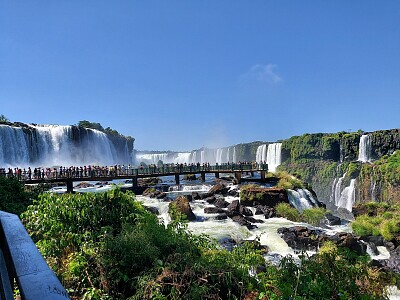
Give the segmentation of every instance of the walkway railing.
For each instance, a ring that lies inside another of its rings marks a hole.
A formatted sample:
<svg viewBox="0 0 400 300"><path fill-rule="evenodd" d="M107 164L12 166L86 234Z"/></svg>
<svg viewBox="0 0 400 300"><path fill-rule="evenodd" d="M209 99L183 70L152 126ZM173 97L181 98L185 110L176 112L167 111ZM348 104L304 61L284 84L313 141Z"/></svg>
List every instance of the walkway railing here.
<svg viewBox="0 0 400 300"><path fill-rule="evenodd" d="M191 164L187 165L183 164L167 164L160 166L152 165L144 167L123 167L119 166L105 167L94 167L86 168L82 167L60 168L46 168L34 173L30 172L22 171L16 174L3 171L0 172L0 176L12 177L11 176L17 177L21 181L47 179L59 179L82 178L96 178L100 177L107 178L107 177L112 178L131 176L156 175L162 176L163 174L168 175L179 173L184 174L206 172L216 172L233 172L268 171L268 164L244 163L233 163L231 164L224 164L214 165L204 164L200 165Z"/></svg>
<svg viewBox="0 0 400 300"><path fill-rule="evenodd" d="M48 266L28 234L20 220L16 215L0 211L0 299L13 299L14 282L16 282L18 288L22 299L31 300L48 300L69 299L67 292L53 272Z"/></svg>

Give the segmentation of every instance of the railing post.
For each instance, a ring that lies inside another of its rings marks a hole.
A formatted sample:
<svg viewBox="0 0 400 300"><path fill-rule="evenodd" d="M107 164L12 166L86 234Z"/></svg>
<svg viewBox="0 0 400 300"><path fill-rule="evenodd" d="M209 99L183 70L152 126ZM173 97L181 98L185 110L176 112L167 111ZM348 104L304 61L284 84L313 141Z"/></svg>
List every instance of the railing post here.
<svg viewBox="0 0 400 300"><path fill-rule="evenodd" d="M176 173L175 175L175 179L176 185L179 185L180 183L180 178L179 173Z"/></svg>

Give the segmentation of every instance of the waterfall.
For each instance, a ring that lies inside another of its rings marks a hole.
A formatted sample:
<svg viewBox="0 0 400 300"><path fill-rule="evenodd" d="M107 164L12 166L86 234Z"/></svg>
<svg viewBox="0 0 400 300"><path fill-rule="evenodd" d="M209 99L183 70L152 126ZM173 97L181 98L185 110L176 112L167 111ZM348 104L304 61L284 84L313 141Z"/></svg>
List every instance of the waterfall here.
<svg viewBox="0 0 400 300"><path fill-rule="evenodd" d="M372 161L371 156L371 143L370 136L368 135L362 135L360 139L358 161L364 162L368 162Z"/></svg>
<svg viewBox="0 0 400 300"><path fill-rule="evenodd" d="M233 161L231 162L236 163L237 163L236 151L236 147L234 147L233 150Z"/></svg>
<svg viewBox="0 0 400 300"><path fill-rule="evenodd" d="M21 127L14 127L6 125L0 125L0 167L9 167L19 165L27 165L29 162L29 146L28 141Z"/></svg>
<svg viewBox="0 0 400 300"><path fill-rule="evenodd" d="M306 209L309 209L313 207L318 206L316 201L312 195L311 192L305 189L299 189L293 190L289 189L288 192L288 197L289 201L297 210L301 212Z"/></svg>
<svg viewBox="0 0 400 300"><path fill-rule="evenodd" d="M262 144L264 145L260 145L257 149L256 156L256 162L258 163L262 162L266 162L267 160L267 144Z"/></svg>
<svg viewBox="0 0 400 300"><path fill-rule="evenodd" d="M267 159L268 169L270 172L276 172L276 168L281 164L281 149L282 143L273 143L268 145L267 155Z"/></svg>
<svg viewBox="0 0 400 300"><path fill-rule="evenodd" d="M131 163L131 152L127 142L124 138L118 137L109 138L108 135L97 130L81 128L74 126L44 125L25 125L20 127L5 125L0 125L0 167L13 167L42 166L46 167L55 166L67 166L76 165L99 164L104 165L122 163Z"/></svg>
<svg viewBox="0 0 400 300"><path fill-rule="evenodd" d="M350 181L350 185L344 188L337 203L337 206L340 207L344 208L351 212L352 211L352 207L355 201L355 183L356 179L351 179Z"/></svg>

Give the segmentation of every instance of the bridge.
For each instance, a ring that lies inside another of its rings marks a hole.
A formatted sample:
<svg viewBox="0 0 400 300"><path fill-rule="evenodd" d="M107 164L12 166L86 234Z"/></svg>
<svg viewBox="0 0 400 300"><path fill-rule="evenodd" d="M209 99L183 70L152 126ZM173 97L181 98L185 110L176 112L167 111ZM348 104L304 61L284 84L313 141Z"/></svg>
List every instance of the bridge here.
<svg viewBox="0 0 400 300"><path fill-rule="evenodd" d="M208 165L181 165L183 164L144 167L124 169L124 170L119 169L101 168L83 169L60 171L54 167L52 172L45 174L42 173L35 177L31 177L24 175L18 175L19 180L25 184L52 183L66 183L67 188L67 192L73 192L73 182L92 181L109 181L117 179L127 179L132 180L132 189L135 190L138 186L138 178L144 178L174 176L176 184L180 185L180 175L200 174L201 180L205 181L206 174L214 174L217 179L222 174L233 174L239 184L244 180L242 173L251 173L260 172L260 179L257 181L264 181L268 168L268 164L244 163L232 163L234 164Z"/></svg>

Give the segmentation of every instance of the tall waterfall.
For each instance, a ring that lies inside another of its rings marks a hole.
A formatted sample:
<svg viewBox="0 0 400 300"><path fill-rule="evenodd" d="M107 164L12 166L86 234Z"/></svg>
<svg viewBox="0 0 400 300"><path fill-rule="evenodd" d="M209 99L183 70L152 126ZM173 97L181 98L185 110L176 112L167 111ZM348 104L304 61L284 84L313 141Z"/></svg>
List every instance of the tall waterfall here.
<svg viewBox="0 0 400 300"><path fill-rule="evenodd" d="M267 156L267 162L269 171L274 172L275 172L277 167L281 164L281 149L282 143L273 143L268 145Z"/></svg>
<svg viewBox="0 0 400 300"><path fill-rule="evenodd" d="M74 126L42 125L25 125L21 127L5 125L0 125L0 167L54 166L59 165L68 166L73 165L96 164L106 165L120 163L132 163L132 158L131 153L133 149L133 143L129 146L127 140L121 137L110 138L105 133L95 130L82 128Z"/></svg>
<svg viewBox="0 0 400 300"><path fill-rule="evenodd" d="M355 202L355 183L356 179L351 179L350 182L349 186L342 188L343 182L344 178L345 180L346 172L343 176L338 179L336 177L335 179L332 186L332 193L330 198L332 203L334 203L337 207L341 207L346 209L351 212L352 211L352 207Z"/></svg>
<svg viewBox="0 0 400 300"><path fill-rule="evenodd" d="M371 152L372 152L370 136L368 135L362 135L360 139L358 161L364 162L368 162L372 161L371 156Z"/></svg>
<svg viewBox="0 0 400 300"><path fill-rule="evenodd" d="M262 162L267 161L267 144L262 144L264 145L260 145L257 149L256 156L256 162L258 163Z"/></svg>

